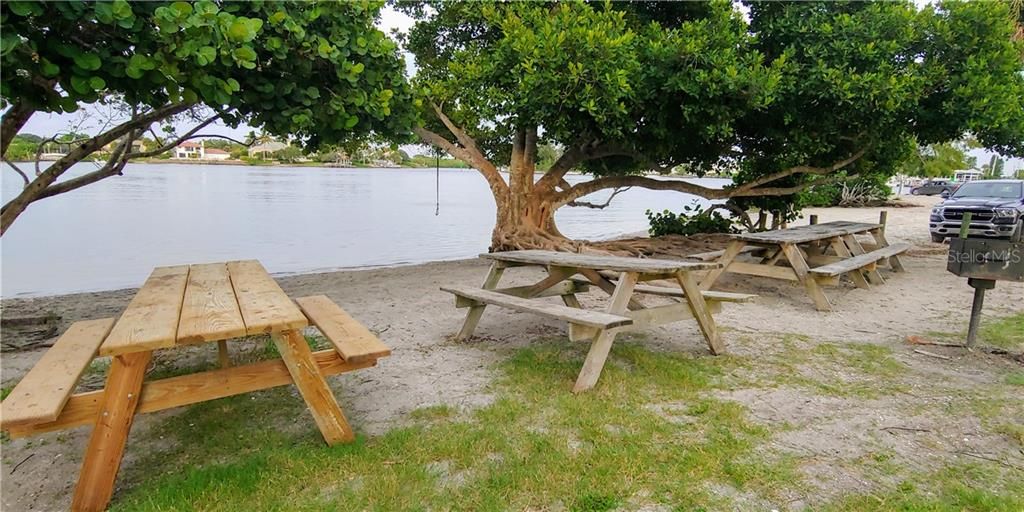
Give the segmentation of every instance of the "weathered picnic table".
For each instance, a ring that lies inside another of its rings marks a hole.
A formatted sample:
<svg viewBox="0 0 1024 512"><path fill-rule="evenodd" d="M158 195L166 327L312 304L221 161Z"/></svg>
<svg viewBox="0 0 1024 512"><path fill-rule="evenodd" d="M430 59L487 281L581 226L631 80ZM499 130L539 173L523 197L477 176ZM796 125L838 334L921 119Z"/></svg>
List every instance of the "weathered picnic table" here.
<svg viewBox="0 0 1024 512"><path fill-rule="evenodd" d="M73 510L103 511L109 502L134 415L176 407L294 383L308 406L327 444L352 441L354 435L324 377L376 365L377 359L389 355L391 351L369 331L325 296L302 297L293 302L256 260L155 268L118 320L108 318L73 323L0 405L0 426L14 438L84 425L94 425L71 506ZM218 341L220 369L145 382L146 371L155 350ZM232 367L225 339L270 333L281 358ZM79 379L96 355L112 357L104 389L72 395ZM335 348L312 353L301 331L312 322Z"/></svg>
<svg viewBox="0 0 1024 512"><path fill-rule="evenodd" d="M670 323L694 317L712 353L719 354L724 351L724 345L712 316L722 302L745 302L753 299L755 295L700 290L693 272L718 269L721 264L710 262L694 262L593 255L537 250L486 253L479 256L493 261L481 288L462 286L445 286L440 289L456 295L456 307L468 307L469 311L456 339L464 339L471 336L488 304L541 315L569 322L569 338L574 341L591 340L591 347L572 391L579 392L592 388L596 384L617 333ZM534 266L546 269L548 276L529 286L497 288L498 283L507 267ZM611 296L610 302L603 312L583 309L575 294L587 291L593 284ZM652 307L645 306L636 296L643 294L661 296L681 300L672 304ZM640 282L671 279L678 287L644 285ZM560 295L565 305L533 299ZM578 273L586 279L573 279Z"/></svg>
<svg viewBox="0 0 1024 512"><path fill-rule="evenodd" d="M819 310L830 311L832 306L820 286L837 284L840 276L845 275L858 287L867 288L871 284L883 284L884 280L877 270L879 264L887 264L892 271L901 272L905 269L898 257L911 246L905 243L890 244L885 238L883 221L877 224L842 221L834 221L763 232L735 234L717 260L721 267L711 271L700 280L700 288L709 291L722 273L727 272L796 281L803 285ZM738 261L737 257L743 253L753 253L755 248L762 249L756 262ZM871 235L875 243L868 246L858 240L856 235Z"/></svg>

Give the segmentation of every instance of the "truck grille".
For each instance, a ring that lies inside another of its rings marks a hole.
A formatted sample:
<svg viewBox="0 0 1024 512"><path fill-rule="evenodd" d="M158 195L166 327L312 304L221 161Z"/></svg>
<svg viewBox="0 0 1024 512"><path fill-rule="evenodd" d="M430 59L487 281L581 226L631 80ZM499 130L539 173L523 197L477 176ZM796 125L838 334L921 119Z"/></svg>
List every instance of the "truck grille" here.
<svg viewBox="0 0 1024 512"><path fill-rule="evenodd" d="M946 208L943 214L945 220L954 220L958 221L962 220L965 212L970 212L972 215L972 221L991 221L994 217L994 211L989 209L989 210Z"/></svg>

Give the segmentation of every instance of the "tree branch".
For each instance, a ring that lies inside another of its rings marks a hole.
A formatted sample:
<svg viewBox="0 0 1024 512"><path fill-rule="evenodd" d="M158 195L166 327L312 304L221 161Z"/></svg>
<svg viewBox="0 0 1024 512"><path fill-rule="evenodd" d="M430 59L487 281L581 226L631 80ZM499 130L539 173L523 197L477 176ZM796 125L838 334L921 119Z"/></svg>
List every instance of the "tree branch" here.
<svg viewBox="0 0 1024 512"><path fill-rule="evenodd" d="M594 192L604 189L615 188L636 187L654 190L669 190L693 194L709 199L726 199L728 190L705 187L691 182L675 179L657 179L636 175L628 175L626 176L613 176L603 177L577 184L569 189L558 194L555 200L556 204L563 205Z"/></svg>
<svg viewBox="0 0 1024 512"><path fill-rule="evenodd" d="M633 188L631 187L622 187L618 188L615 188L611 194L604 203L598 204L582 201L571 201L566 204L566 206L575 207L585 207L595 209L603 209L609 206L613 199L619 194Z"/></svg>
<svg viewBox="0 0 1024 512"><path fill-rule="evenodd" d="M425 142L441 149L477 169L487 181L495 198L500 204L504 203L509 191L508 186L495 167L480 155L479 159L466 148L456 145L440 135L422 127L415 127L414 132Z"/></svg>
<svg viewBox="0 0 1024 512"><path fill-rule="evenodd" d="M25 173L13 162L6 157L3 157L3 162L7 163L12 169L22 177L26 187L30 182L30 181L26 173Z"/></svg>
<svg viewBox="0 0 1024 512"><path fill-rule="evenodd" d="M482 173L494 189L497 183L500 182L502 186L507 192L507 186L497 169L483 154L479 149L474 139L457 126L446 116L438 105L432 104L434 112L441 121L456 138L459 143L470 157L470 160L462 159L468 164L473 165Z"/></svg>
<svg viewBox="0 0 1024 512"><path fill-rule="evenodd" d="M19 132L35 111L26 101L19 100L14 102L0 120L0 155L6 155L7 150L13 139Z"/></svg>
<svg viewBox="0 0 1024 512"><path fill-rule="evenodd" d="M143 158L157 155L169 151L188 139L199 137L196 133L220 118L223 114L216 114L198 124L181 137L171 142L165 144L155 149L146 151L127 154L127 159L136 158Z"/></svg>
<svg viewBox="0 0 1024 512"><path fill-rule="evenodd" d="M868 148L864 147L846 159L839 161L828 167L798 166L793 167L764 176L743 184L734 188L735 193L742 195L746 192L760 186L782 178L797 174L806 174L819 175L831 173L843 168L851 164L862 157L866 152Z"/></svg>
<svg viewBox="0 0 1024 512"><path fill-rule="evenodd" d="M571 146L555 161L542 178L537 182L536 187L543 189L551 189L560 184L565 175L573 168L584 161L619 155L637 157L636 153L630 149L620 145L611 143L599 144L595 141L590 141Z"/></svg>
<svg viewBox="0 0 1024 512"><path fill-rule="evenodd" d="M43 171L16 196L0 208L0 236L6 232L15 219L69 168L106 145L134 131L142 131L154 121L166 118L191 108L194 104L184 103L162 105L127 121L78 145Z"/></svg>
<svg viewBox="0 0 1024 512"><path fill-rule="evenodd" d="M108 158L106 163L98 169L87 174L64 181L55 183L43 190L35 200L38 200L69 192L109 177L122 174L123 169L131 158L127 152L131 145L143 133L140 129L125 136Z"/></svg>

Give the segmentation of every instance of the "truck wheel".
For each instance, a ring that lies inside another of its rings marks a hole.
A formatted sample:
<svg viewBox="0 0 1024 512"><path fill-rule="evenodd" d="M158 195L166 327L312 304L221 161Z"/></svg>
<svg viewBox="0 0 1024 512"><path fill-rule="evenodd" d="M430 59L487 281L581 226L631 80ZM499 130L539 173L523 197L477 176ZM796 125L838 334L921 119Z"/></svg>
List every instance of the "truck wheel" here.
<svg viewBox="0 0 1024 512"><path fill-rule="evenodd" d="M932 242L937 243L943 243L945 239L945 235L934 234L930 234Z"/></svg>
<svg viewBox="0 0 1024 512"><path fill-rule="evenodd" d="M910 193L913 195L920 195L921 193L921 191L920 190L915 188L916 189L911 189Z"/></svg>

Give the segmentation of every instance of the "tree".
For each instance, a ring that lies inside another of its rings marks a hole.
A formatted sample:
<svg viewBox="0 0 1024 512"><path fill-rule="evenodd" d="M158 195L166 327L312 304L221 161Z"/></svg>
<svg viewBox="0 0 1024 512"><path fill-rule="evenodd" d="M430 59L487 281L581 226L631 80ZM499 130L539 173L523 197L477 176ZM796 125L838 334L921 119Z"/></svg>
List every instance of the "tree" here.
<svg viewBox="0 0 1024 512"><path fill-rule="evenodd" d="M935 144L924 146L915 145L915 149L899 167L897 174L905 176L936 178L953 176L955 171L973 168L976 163L976 158L967 155L966 151L978 145L972 141L967 141Z"/></svg>
<svg viewBox="0 0 1024 512"><path fill-rule="evenodd" d="M234 127L243 121L274 135L289 135L307 147L359 139L378 132L402 136L411 121L410 96L396 44L373 26L383 2L336 3L248 2L131 2L116 0L112 2L60 2L8 1L0 5L3 79L0 96L7 108L0 123L0 153L5 155L15 135L35 112L72 112L86 104L112 100L124 105L124 119L97 134L76 142L71 151L33 179L20 194L2 207L0 234L34 201L66 192L120 173L130 159L162 154L187 139L205 136L198 132L218 120ZM79 177L57 182L66 170L112 142L116 146L100 168ZM169 125L189 121L194 125L182 135L159 136L151 127L154 123ZM133 151L130 143L146 133L152 134L159 146L151 150Z"/></svg>
<svg viewBox="0 0 1024 512"><path fill-rule="evenodd" d="M1003 178L1003 173L1005 164L1005 160L994 154L990 159L989 163L982 166L982 179L999 179Z"/></svg>
<svg viewBox="0 0 1024 512"><path fill-rule="evenodd" d="M743 206L765 206L765 199L790 206L799 190L871 169L892 168L905 157L915 136L923 145L954 140L971 131L986 147L1009 154L1024 154L1024 88L1018 44L1011 41L1014 26L1005 3L948 3L918 11L910 3L757 3L750 6L750 22L729 2L655 4L640 3L455 3L429 1L399 5L418 20L403 43L416 57L418 72L414 80L422 122L416 131L421 139L472 165L486 179L498 209L491 249L539 247L580 249L557 232L554 211L596 191L633 186L690 193L713 199L732 199ZM685 181L655 178L681 166L699 176L711 170L733 174L734 185L720 190ZM564 151L539 180L534 180L539 144L558 144ZM594 179L570 185L563 177L572 168L590 173Z"/></svg>

